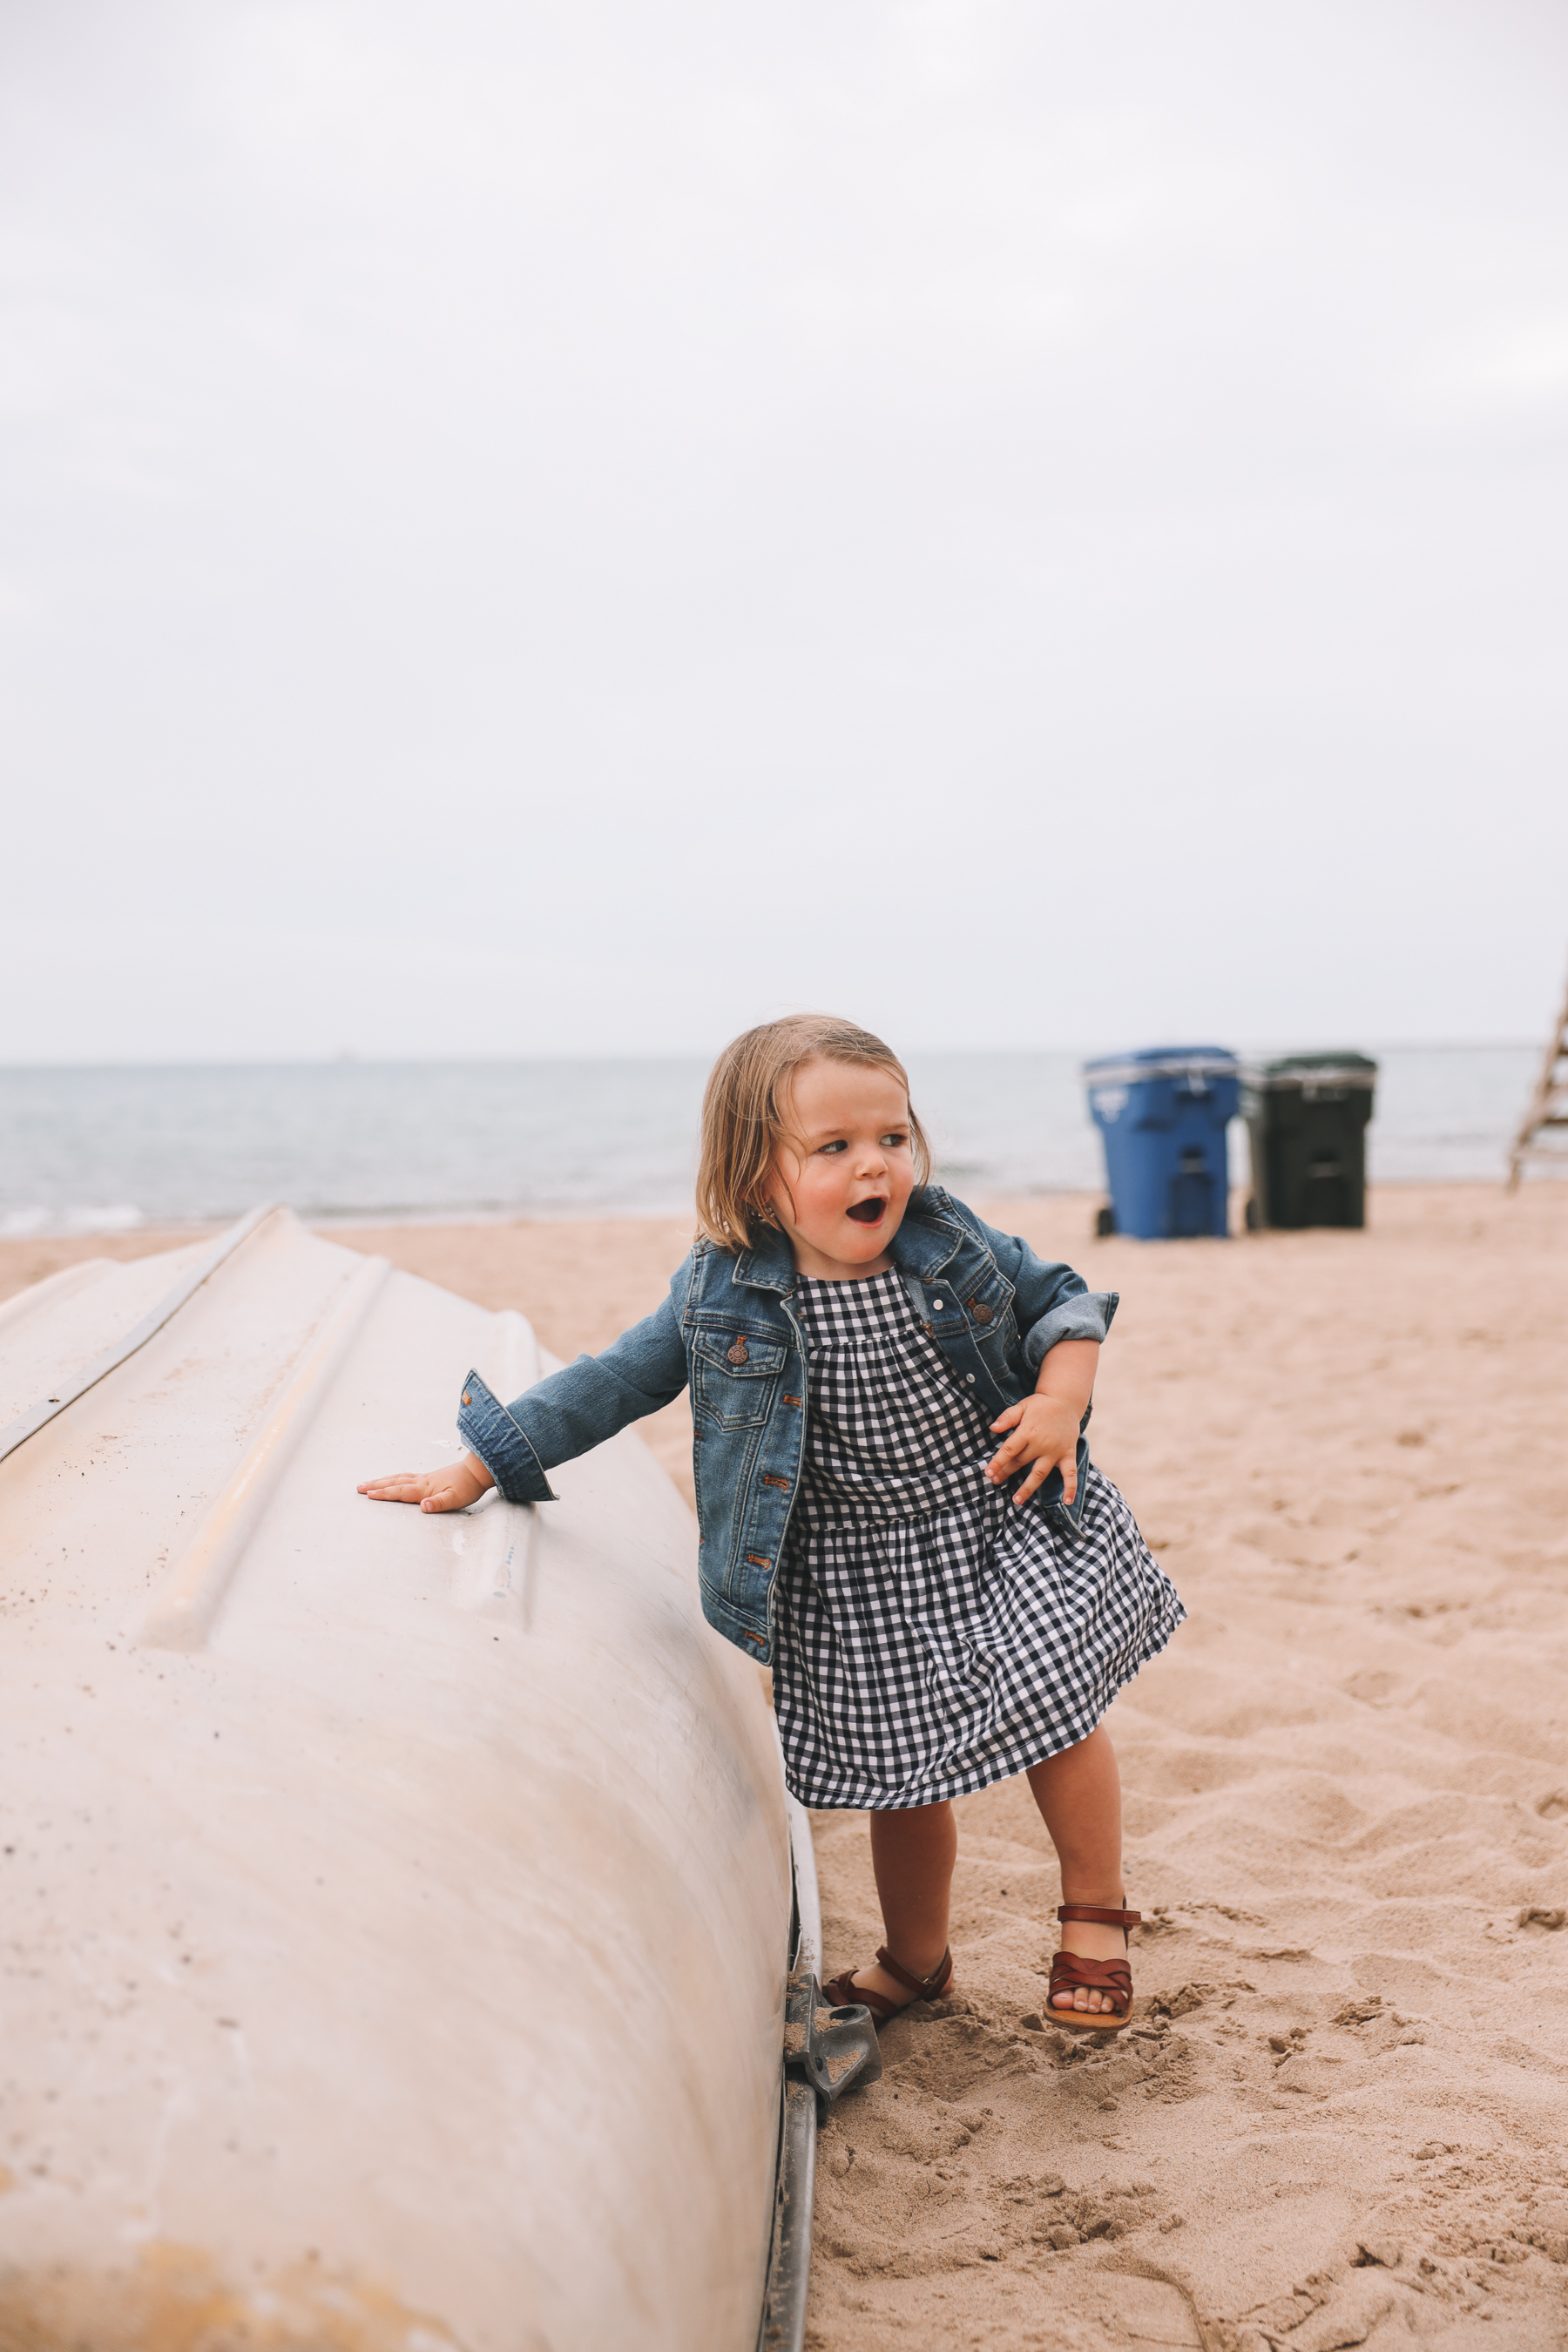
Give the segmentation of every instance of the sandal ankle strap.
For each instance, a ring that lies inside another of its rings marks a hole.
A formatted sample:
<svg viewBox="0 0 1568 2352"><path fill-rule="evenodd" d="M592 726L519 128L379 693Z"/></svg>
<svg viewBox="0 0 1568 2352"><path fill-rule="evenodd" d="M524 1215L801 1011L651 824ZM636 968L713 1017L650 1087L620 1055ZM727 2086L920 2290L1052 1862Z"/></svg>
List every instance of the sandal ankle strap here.
<svg viewBox="0 0 1568 2352"><path fill-rule="evenodd" d="M1057 1910L1058 1922L1105 1925L1128 1929L1142 1923L1142 1915L1137 1911L1064 1905Z"/></svg>
<svg viewBox="0 0 1568 2352"><path fill-rule="evenodd" d="M909 1990L914 1999L930 1999L939 1993L952 1975L951 1950L945 1950L942 1961L925 1979L917 1978L894 1958L885 1948L878 1948L877 1960L886 1972Z"/></svg>

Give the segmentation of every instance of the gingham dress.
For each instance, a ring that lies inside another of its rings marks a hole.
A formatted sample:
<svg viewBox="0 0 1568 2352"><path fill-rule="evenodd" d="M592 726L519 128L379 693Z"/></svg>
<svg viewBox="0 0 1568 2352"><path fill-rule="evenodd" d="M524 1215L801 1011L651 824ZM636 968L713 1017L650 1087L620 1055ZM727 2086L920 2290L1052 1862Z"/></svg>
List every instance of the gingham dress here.
<svg viewBox="0 0 1568 2352"><path fill-rule="evenodd" d="M812 1808L907 1809L957 1796L1013 1775L1089 1736L1121 1687L1166 1643L1185 1613L1114 1485L1089 1468L1080 1532L1067 1537L1035 1506L1018 1509L982 1472L1000 1443L915 1315L900 1275L831 1282L798 1277L794 1296L809 1343L809 1417L805 1465L781 1565L775 1608L774 1702L791 1790Z"/></svg>

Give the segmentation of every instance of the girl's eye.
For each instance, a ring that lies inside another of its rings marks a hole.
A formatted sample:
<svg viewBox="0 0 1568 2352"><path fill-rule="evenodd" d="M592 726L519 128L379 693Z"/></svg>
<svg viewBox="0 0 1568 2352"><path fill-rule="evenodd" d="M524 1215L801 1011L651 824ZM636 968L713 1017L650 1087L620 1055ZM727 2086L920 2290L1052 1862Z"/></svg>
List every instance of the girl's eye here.
<svg viewBox="0 0 1568 2352"><path fill-rule="evenodd" d="M908 1134L902 1131L892 1131L879 1139L883 1148L899 1149L904 1148L908 1142Z"/></svg>
<svg viewBox="0 0 1568 2352"><path fill-rule="evenodd" d="M841 1153L847 1149L847 1142L842 1139L836 1139L819 1148L824 1155Z"/></svg>

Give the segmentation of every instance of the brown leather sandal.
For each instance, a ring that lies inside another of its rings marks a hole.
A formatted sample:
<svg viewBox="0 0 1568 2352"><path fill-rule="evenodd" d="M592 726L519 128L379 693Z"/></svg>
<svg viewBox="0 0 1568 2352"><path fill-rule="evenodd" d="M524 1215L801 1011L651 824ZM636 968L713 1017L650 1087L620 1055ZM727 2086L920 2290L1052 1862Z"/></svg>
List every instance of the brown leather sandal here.
<svg viewBox="0 0 1568 2352"><path fill-rule="evenodd" d="M832 2008L864 2003L879 2025L892 2019L916 2001L939 2000L949 1987L954 1971L951 1949L946 1950L936 1969L921 1980L904 1969L883 1947L876 1954L877 1964L910 1990L907 2001L896 2002L871 1988L860 1988L854 1983L854 1970L846 1971L823 1986L824 2000Z"/></svg>
<svg viewBox="0 0 1568 2352"><path fill-rule="evenodd" d="M1099 1961L1062 1949L1056 1954L1051 1968L1047 2013L1051 2023L1068 2031L1106 2033L1121 2032L1130 2019L1133 1991L1129 1959ZM1140 1912L1063 1905L1057 1912L1058 1921L1121 1927L1124 1933L1142 1921ZM1056 1995L1061 1990L1075 1991L1079 1988L1110 1995L1116 2006L1097 2011L1056 2007Z"/></svg>

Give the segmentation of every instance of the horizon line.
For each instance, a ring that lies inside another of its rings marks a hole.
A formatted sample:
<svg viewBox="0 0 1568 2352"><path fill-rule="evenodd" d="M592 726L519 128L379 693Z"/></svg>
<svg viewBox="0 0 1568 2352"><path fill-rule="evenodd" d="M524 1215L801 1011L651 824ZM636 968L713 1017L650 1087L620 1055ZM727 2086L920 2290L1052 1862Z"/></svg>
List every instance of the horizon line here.
<svg viewBox="0 0 1568 2352"><path fill-rule="evenodd" d="M302 1070L364 1068L530 1067L590 1065L650 1066L708 1065L721 1048L661 1053L596 1051L475 1054L363 1053L347 1048L322 1055L92 1058L0 1061L0 1076L169 1071ZM1201 1049L1234 1052L1239 1058L1305 1051L1363 1050L1375 1054L1541 1050L1538 1035L1472 1038L1386 1038L1368 1040L1353 1049L1342 1039L1336 1047L1270 1039L1222 1046L1205 1039ZM1149 1049L1100 1045L997 1046L961 1045L904 1047L900 1059L963 1059L1092 1058L1114 1052ZM1199 1045L1166 1041L1165 1051L1200 1050Z"/></svg>

